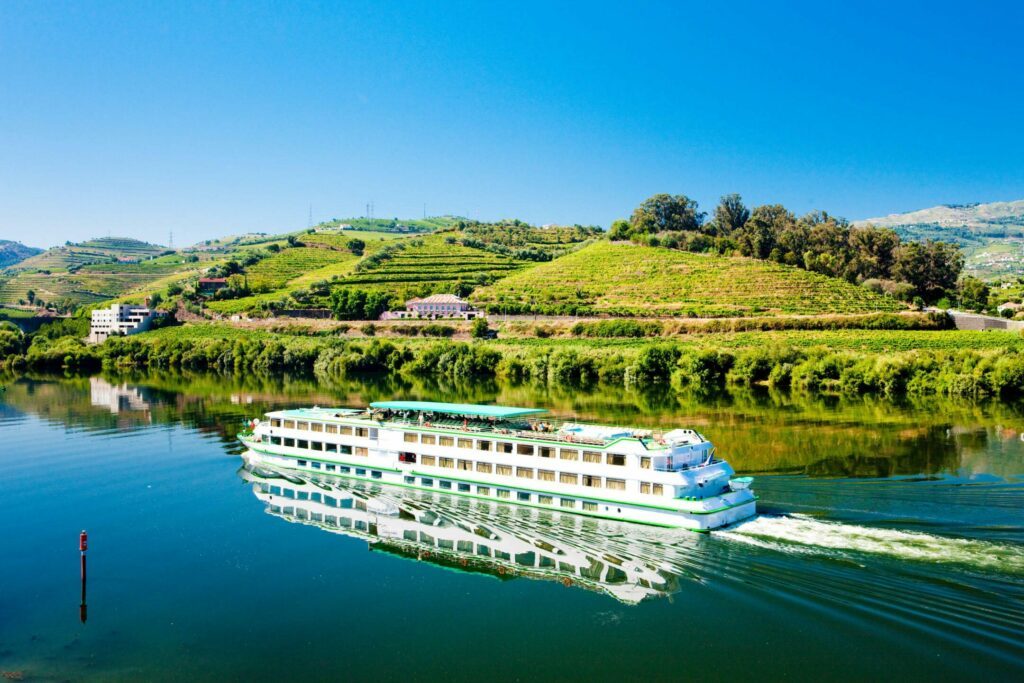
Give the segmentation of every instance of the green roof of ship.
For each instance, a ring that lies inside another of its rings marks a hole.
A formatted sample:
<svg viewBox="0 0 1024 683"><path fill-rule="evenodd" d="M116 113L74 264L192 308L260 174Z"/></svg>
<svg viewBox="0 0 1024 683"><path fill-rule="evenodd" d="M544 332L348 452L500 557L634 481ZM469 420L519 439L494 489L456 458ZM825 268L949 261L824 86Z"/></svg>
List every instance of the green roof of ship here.
<svg viewBox="0 0 1024 683"><path fill-rule="evenodd" d="M502 419L506 419L547 412L543 409L473 404L465 404L423 401L381 401L370 404L372 408L399 411L423 412Z"/></svg>

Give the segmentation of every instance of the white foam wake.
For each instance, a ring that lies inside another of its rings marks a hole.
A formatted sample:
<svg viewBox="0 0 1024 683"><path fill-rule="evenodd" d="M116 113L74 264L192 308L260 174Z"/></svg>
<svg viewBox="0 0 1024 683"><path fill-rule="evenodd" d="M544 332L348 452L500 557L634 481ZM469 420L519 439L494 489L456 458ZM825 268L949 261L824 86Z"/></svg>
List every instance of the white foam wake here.
<svg viewBox="0 0 1024 683"><path fill-rule="evenodd" d="M802 515L759 516L723 531L715 532L716 537L783 551L813 554L830 554L865 553L886 555L908 560L962 564L1011 574L1024 574L1024 547L970 539L942 537L920 532L875 528L820 520Z"/></svg>

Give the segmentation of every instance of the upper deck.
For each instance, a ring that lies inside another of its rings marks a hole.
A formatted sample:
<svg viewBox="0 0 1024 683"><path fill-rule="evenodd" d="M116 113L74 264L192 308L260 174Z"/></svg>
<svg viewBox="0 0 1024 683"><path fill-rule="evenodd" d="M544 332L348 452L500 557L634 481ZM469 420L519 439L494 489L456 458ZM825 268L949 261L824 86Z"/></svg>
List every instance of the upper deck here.
<svg viewBox="0 0 1024 683"><path fill-rule="evenodd" d="M655 430L576 423L541 416L546 410L502 406L409 401L383 401L372 403L368 409L324 408L317 407L276 411L266 414L271 417L307 420L349 422L365 422L375 426L447 431L466 434L503 436L509 438L605 448L622 441L638 444L645 450L658 451L707 443L703 436L693 430L677 429L666 432Z"/></svg>

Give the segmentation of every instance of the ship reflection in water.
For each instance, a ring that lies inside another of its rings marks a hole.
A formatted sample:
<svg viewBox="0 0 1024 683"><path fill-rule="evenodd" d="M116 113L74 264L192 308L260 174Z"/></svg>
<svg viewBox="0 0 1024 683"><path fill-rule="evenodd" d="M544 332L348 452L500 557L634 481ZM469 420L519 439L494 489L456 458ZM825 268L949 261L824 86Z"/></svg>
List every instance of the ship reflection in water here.
<svg viewBox="0 0 1024 683"><path fill-rule="evenodd" d="M367 541L370 549L469 573L485 574L504 580L521 577L558 582L568 586L604 593L625 604L636 604L646 599L670 596L679 589L679 580L688 574L685 557L704 539L692 532L678 529L664 529L589 518L546 510L359 482L321 475L307 476L247 464L238 471L242 479L252 484L254 495L265 504L265 511L280 518Z"/></svg>

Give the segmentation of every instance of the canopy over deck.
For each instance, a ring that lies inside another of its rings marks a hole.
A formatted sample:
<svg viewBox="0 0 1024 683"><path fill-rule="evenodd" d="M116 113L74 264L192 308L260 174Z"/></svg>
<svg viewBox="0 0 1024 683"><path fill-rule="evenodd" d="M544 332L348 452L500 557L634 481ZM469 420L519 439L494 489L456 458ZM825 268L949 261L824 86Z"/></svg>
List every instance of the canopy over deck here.
<svg viewBox="0 0 1024 683"><path fill-rule="evenodd" d="M501 419L508 419L547 412L543 409L537 409L491 405L463 404L421 401L383 401L370 404L371 408L383 410L422 412Z"/></svg>

